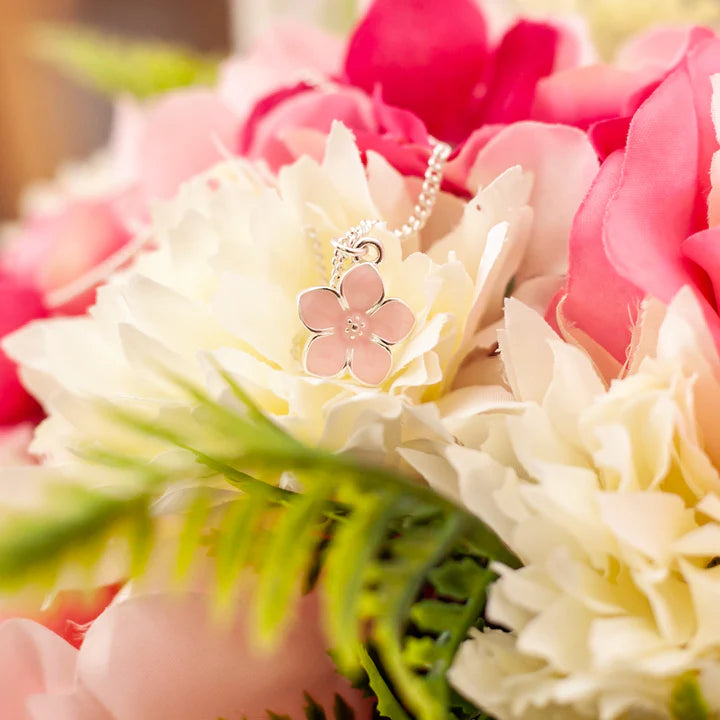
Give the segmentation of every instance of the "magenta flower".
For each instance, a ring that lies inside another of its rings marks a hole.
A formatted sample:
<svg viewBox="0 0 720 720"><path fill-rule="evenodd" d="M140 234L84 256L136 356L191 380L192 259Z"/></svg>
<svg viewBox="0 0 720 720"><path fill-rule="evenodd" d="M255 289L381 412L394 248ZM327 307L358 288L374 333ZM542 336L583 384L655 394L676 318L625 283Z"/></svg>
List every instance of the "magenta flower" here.
<svg viewBox="0 0 720 720"><path fill-rule="evenodd" d="M408 336L414 324L414 315L405 303L397 299L384 299L385 294L383 282L374 264L364 263L351 268L343 277L339 291L329 287L312 288L302 293L298 301L300 318L306 327L317 334L306 345L304 361L307 372L320 377L335 377L349 366L352 376L360 382L370 385L379 385L388 377L392 362L389 346L399 342Z"/></svg>

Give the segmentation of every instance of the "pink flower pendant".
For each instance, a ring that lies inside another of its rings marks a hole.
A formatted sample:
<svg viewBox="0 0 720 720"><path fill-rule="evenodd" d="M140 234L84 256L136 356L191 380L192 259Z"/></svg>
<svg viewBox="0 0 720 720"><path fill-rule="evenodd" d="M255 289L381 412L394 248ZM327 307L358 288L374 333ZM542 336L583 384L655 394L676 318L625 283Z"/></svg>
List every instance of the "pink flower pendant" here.
<svg viewBox="0 0 720 720"><path fill-rule="evenodd" d="M331 287L315 287L302 292L298 299L299 316L304 325L315 334L305 346L304 365L307 373L320 377L337 377L349 366L351 375L358 381L367 385L380 385L389 375L392 363L390 347L406 338L414 326L414 316L410 308L399 299L385 299L384 283L374 263L366 262L352 266L342 277L338 291Z"/></svg>

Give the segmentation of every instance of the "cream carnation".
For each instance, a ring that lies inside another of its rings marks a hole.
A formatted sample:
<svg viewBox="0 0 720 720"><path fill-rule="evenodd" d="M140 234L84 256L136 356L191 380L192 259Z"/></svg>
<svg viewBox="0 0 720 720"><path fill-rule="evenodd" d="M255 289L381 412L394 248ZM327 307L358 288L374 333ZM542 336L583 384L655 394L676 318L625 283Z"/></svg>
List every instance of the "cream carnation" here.
<svg viewBox="0 0 720 720"><path fill-rule="evenodd" d="M187 412L187 399L157 373L161 365L220 396L225 390L214 368L219 364L249 392L261 408L306 441L338 450L353 449L385 459L396 447L429 437L450 440L442 420L455 413L467 414L484 398L483 393L457 387L483 385L494 373L494 324L501 319L503 297L512 278L515 293L542 309L557 287L566 262L564 252L570 220L597 166L587 140L576 130L531 124L513 127L511 135L489 143L474 165L473 177L500 174L467 203L443 192L426 231L403 242L381 225L374 232L385 248L380 270L389 296L404 299L417 319L411 335L395 347L392 373L380 388L366 388L347 378L328 380L311 377L302 370L301 353L309 334L298 320L297 294L329 279L332 240L363 219L379 219L390 228L399 227L412 209L418 185L397 173L379 155L368 153L367 174L349 130L337 123L330 134L322 164L306 157L283 169L276 180L264 179L253 166L241 160L231 161L186 184L173 201L156 209L153 224L155 249L142 255L132 267L102 287L88 317L37 322L5 343L10 354L23 364L23 377L50 415L38 431L32 450L58 460L79 443L97 441L150 457L162 449L151 442L142 447L93 412L87 398L103 398L156 416ZM529 129L546 136L548 152L555 152L560 141L567 152L562 162L544 157L533 174L504 161L501 148L518 143L517 134ZM559 183L562 211L533 213L533 201ZM546 252L528 244L542 236ZM569 173L577 181L570 191L564 183ZM315 228L320 242L315 246L308 228Z"/></svg>
<svg viewBox="0 0 720 720"><path fill-rule="evenodd" d="M512 395L489 412L455 429L459 444L446 448L446 456L457 472L457 491L464 502L498 532L524 563L520 570L496 566L500 578L490 591L487 616L492 624L505 628L477 632L464 645L452 670L452 680L460 691L499 719L546 717L570 718L671 717L669 703L679 678L696 675L712 711L719 711L720 637L717 620L720 597L720 569L713 560L720 554L720 448L717 431L720 402L720 361L695 300L684 290L667 309L649 305L625 376L606 387L587 356L579 348L561 342L541 318L516 301L509 301L500 344Z"/></svg>

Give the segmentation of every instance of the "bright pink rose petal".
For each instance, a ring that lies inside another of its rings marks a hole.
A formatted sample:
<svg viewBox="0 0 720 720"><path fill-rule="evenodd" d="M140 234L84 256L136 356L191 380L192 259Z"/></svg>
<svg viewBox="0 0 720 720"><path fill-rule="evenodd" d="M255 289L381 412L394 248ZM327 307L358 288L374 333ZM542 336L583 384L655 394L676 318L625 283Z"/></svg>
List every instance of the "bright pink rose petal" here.
<svg viewBox="0 0 720 720"><path fill-rule="evenodd" d="M381 305L378 309L370 318L370 324L371 332L382 340L390 344L394 344L403 340L411 331L415 321L413 313L405 303L396 299L390 299Z"/></svg>
<svg viewBox="0 0 720 720"><path fill-rule="evenodd" d="M391 369L392 359L390 351L385 347L376 342L368 340L354 344L350 366L353 374L360 382L370 385L379 385L385 380Z"/></svg>
<svg viewBox="0 0 720 720"><path fill-rule="evenodd" d="M694 53L679 69L669 76L637 112L631 124L623 170L617 191L608 206L605 224L605 243L609 259L619 274L645 291L668 302L682 285L698 286L702 279L697 271L682 255L681 247L684 240L705 223L710 161L713 151L717 146L710 116L711 87L708 76L720 70L720 40L703 45L702 52Z"/></svg>
<svg viewBox="0 0 720 720"><path fill-rule="evenodd" d="M620 363L624 362L632 324L643 296L642 292L618 275L606 256L602 240L603 221L608 202L617 187L622 170L623 157L622 152L617 152L604 163L590 192L577 213L570 236L570 264L567 294L563 307L566 318L585 332L612 354Z"/></svg>
<svg viewBox="0 0 720 720"><path fill-rule="evenodd" d="M443 140L456 141L463 140L472 127L468 109L474 91L486 75L489 56L487 45L486 23L477 3L472 0L375 0L350 40L344 71L351 83L371 93L379 84L386 102L411 110L424 120L430 132Z"/></svg>
<svg viewBox="0 0 720 720"><path fill-rule="evenodd" d="M334 333L327 335L320 335L311 340L306 350L305 361L306 368L309 373L322 377L333 377L339 374L345 367L347 363L347 345L344 338Z"/></svg>
<svg viewBox="0 0 720 720"><path fill-rule="evenodd" d="M487 123L507 123L529 118L538 81L552 73L561 31L555 26L545 23L526 21L520 21L507 31L495 55L495 72L486 96L483 120Z"/></svg>
<svg viewBox="0 0 720 720"><path fill-rule="evenodd" d="M696 263L706 272L713 286L715 304L716 308L720 299L720 228L714 228L696 233L685 240L682 245L683 255Z"/></svg>
<svg viewBox="0 0 720 720"><path fill-rule="evenodd" d="M12 277L0 275L0 339L33 320L46 317L47 313L40 293L34 288ZM0 349L0 425L13 425L20 422L39 419L40 410L36 402L26 391L19 380L15 363Z"/></svg>
<svg viewBox="0 0 720 720"><path fill-rule="evenodd" d="M384 288L382 280L378 271L373 263L362 263L350 269L343 278L340 289L340 293L350 309L359 312L366 312L382 300L384 296Z"/></svg>
<svg viewBox="0 0 720 720"><path fill-rule="evenodd" d="M343 319L344 313L339 296L329 288L313 288L302 293L298 301L300 318L306 327L314 332L326 332L337 328Z"/></svg>
<svg viewBox="0 0 720 720"><path fill-rule="evenodd" d="M628 134L631 121L631 117L620 117L599 121L591 125L588 131L588 136L601 161L605 160L614 152L618 150L624 150Z"/></svg>

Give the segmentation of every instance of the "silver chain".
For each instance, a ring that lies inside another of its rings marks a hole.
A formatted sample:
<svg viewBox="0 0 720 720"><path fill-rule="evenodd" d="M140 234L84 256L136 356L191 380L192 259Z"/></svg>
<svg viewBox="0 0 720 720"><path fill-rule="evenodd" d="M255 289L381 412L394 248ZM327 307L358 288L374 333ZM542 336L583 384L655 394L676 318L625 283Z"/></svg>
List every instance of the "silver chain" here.
<svg viewBox="0 0 720 720"><path fill-rule="evenodd" d="M451 147L446 143L433 140L431 153L425 173L421 190L411 215L400 228L393 230L393 234L402 240L422 230L426 225L436 203L442 182L444 166L451 152ZM376 254L370 261L378 264L383 258L382 244L367 234L380 221L374 220L364 220L339 238L334 239L331 243L335 250L332 261L332 272L330 287L338 288L347 257L356 262L363 260L368 261L368 255L372 250ZM317 230L307 225L304 230L306 236L312 245L322 275L323 260Z"/></svg>
<svg viewBox="0 0 720 720"><path fill-rule="evenodd" d="M410 217L402 227L393 233L398 237L403 239L424 228L433 210L442 181L444 166L451 152L451 148L448 144L435 140L424 176L424 179L419 197Z"/></svg>

